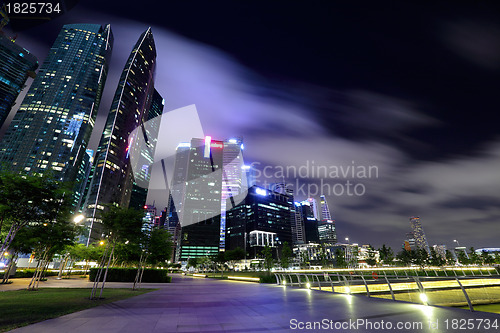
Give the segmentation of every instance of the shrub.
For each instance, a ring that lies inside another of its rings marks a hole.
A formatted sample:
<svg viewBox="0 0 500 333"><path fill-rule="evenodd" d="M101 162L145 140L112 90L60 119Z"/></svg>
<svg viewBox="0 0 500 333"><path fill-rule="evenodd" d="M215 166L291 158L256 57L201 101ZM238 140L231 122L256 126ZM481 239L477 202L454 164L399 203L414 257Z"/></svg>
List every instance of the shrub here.
<svg viewBox="0 0 500 333"><path fill-rule="evenodd" d="M266 274L264 275L260 275L260 283L276 283L276 276L275 278L274 274Z"/></svg>
<svg viewBox="0 0 500 333"><path fill-rule="evenodd" d="M109 268L107 275L106 282L134 282L137 272L137 268ZM171 282L171 277L167 275L167 270L153 269L145 269L143 275L142 282L163 283L167 283ZM96 268L91 268L89 274L89 280L94 282L98 269Z"/></svg>

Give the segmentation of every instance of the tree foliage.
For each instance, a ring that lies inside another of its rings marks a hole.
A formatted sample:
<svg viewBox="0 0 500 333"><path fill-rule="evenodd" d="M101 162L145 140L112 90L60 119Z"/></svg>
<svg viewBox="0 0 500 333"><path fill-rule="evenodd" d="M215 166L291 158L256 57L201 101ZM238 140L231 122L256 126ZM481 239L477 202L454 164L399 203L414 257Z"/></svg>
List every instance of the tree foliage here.
<svg viewBox="0 0 500 333"><path fill-rule="evenodd" d="M70 192L65 184L55 180L49 175L41 176L21 175L2 170L0 173L0 234L1 236L0 253L6 252L11 245L19 231L29 225L35 227L43 226L56 221L69 221L69 209L68 202ZM52 231L57 232L52 228L47 228Z"/></svg>
<svg viewBox="0 0 500 333"><path fill-rule="evenodd" d="M287 269L290 265L290 258L292 258L293 254L293 253L288 243L288 242L285 241L283 244L282 252L281 257L281 267L285 269Z"/></svg>

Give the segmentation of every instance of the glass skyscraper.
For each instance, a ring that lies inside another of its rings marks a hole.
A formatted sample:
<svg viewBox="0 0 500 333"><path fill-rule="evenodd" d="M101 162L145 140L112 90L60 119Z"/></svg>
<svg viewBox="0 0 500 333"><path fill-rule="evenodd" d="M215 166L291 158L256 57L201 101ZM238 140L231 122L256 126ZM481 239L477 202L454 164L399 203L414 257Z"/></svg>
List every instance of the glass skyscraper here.
<svg viewBox="0 0 500 333"><path fill-rule="evenodd" d="M186 260L190 257L199 257L216 254L219 250L222 179L223 158L224 142L213 140L209 135L203 139L193 138L190 143L187 167L185 174L185 183L183 201L178 212L182 227L180 260ZM177 183L175 172L182 176L183 170L174 170L174 182ZM180 156L175 162L184 160L184 156ZM174 186L173 194L178 193Z"/></svg>
<svg viewBox="0 0 500 333"><path fill-rule="evenodd" d="M17 44L13 40L0 33L0 126L3 124L11 109L16 99L23 88L28 76L35 77L34 71L38 68L38 61L30 52Z"/></svg>
<svg viewBox="0 0 500 333"><path fill-rule="evenodd" d="M225 251L226 214L226 202L229 197L238 195L243 192L247 191L246 177L243 177L243 168L244 164L242 156L242 151L244 147L242 138L233 138L224 141L223 162L222 187L221 199L220 234L220 250Z"/></svg>
<svg viewBox="0 0 500 333"><path fill-rule="evenodd" d="M163 108L163 100L154 88L154 77L156 65L156 49L151 28L148 28L141 36L133 48L122 73L114 97L96 155L94 172L85 205L86 226L90 231L87 243L100 238L101 230L100 216L107 204L115 204L125 208L131 206L138 208L144 205L151 172L150 168L154 154L159 126L159 120L153 120L156 116L161 115Z"/></svg>
<svg viewBox="0 0 500 333"><path fill-rule="evenodd" d="M63 27L56 39L4 137L0 145L0 161L13 171L22 171L32 174L39 174L51 170L58 180L75 182L79 173L84 172L80 165L86 156L86 149L94 124L108 70L108 65L111 54L113 39L110 26L90 24L70 24ZM75 207L79 200L79 191L74 191L73 203ZM75 189L80 187L80 184L75 184Z"/></svg>

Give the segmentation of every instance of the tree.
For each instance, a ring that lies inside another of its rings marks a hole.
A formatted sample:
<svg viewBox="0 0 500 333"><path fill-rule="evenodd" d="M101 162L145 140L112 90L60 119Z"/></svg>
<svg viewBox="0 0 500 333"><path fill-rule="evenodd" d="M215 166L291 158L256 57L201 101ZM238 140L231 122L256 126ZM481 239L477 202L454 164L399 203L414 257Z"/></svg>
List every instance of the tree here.
<svg viewBox="0 0 500 333"><path fill-rule="evenodd" d="M229 262L230 262L233 272L234 270L234 266L236 262L242 259L244 259L245 255L245 253L243 249L238 247L232 250L226 251L225 252L225 260Z"/></svg>
<svg viewBox="0 0 500 333"><path fill-rule="evenodd" d="M345 259L345 255L344 251L339 248L338 247L335 251L335 261L336 267L341 268L343 268L347 267L347 263Z"/></svg>
<svg viewBox="0 0 500 333"><path fill-rule="evenodd" d="M143 212L130 208L125 209L120 207L112 206L107 211L102 214L102 223L106 234L107 232L107 244L96 276L90 299L95 299L95 293L98 287L103 270L104 272L99 298L101 298L105 284L108 270L109 269L115 248L118 243L140 243L142 236L142 222Z"/></svg>
<svg viewBox="0 0 500 333"><path fill-rule="evenodd" d="M19 231L28 225L42 225L61 219L61 217L68 213L67 199L70 197L67 185L53 179L50 175L41 176L22 175L11 173L0 169L0 255L8 250Z"/></svg>
<svg viewBox="0 0 500 333"><path fill-rule="evenodd" d="M148 263L153 266L157 266L164 263L171 258L172 252L172 246L173 244L172 239L172 235L166 229L155 228L151 233L148 244L147 250L149 254Z"/></svg>
<svg viewBox="0 0 500 333"><path fill-rule="evenodd" d="M484 266L485 265L490 265L494 263L494 259L487 251L483 250L481 253L481 260Z"/></svg>
<svg viewBox="0 0 500 333"><path fill-rule="evenodd" d="M274 261L272 255L272 251L271 249L267 244L262 251L262 253L264 257L264 266L268 272L269 271L270 271L273 266Z"/></svg>
<svg viewBox="0 0 500 333"><path fill-rule="evenodd" d="M63 219L41 224L29 225L19 232L19 237L15 240L24 242L24 248L23 252L34 253L38 263L33 277L28 287L29 291L38 289L38 285L54 255L57 253L66 253L66 247L74 244L77 233L77 229L74 224L67 222L69 218L61 218Z"/></svg>
<svg viewBox="0 0 500 333"><path fill-rule="evenodd" d="M187 264L188 269L190 267L196 268L198 265L198 258L196 257L192 257L194 258L189 258Z"/></svg>
<svg viewBox="0 0 500 333"><path fill-rule="evenodd" d="M446 250L446 263L449 265L455 265L456 261L456 260L453 255L453 254L450 250Z"/></svg>
<svg viewBox="0 0 500 333"><path fill-rule="evenodd" d="M290 265L290 259L293 255L292 251L289 246L288 242L285 241L283 244L281 259L281 267L285 269L287 269Z"/></svg>
<svg viewBox="0 0 500 333"><path fill-rule="evenodd" d="M443 266L446 262L445 258L443 258L436 252L434 248L431 248L430 250L431 252L429 260L430 265L435 266Z"/></svg>
<svg viewBox="0 0 500 333"><path fill-rule="evenodd" d="M221 266L221 279L223 276L224 270L226 261L227 261L226 257L224 252L218 252L217 254L212 256L212 261Z"/></svg>
<svg viewBox="0 0 500 333"><path fill-rule="evenodd" d="M470 259L470 263L473 264L481 264L482 260L479 254L477 254L474 248L475 247L470 247L469 252L470 250L470 256L469 254Z"/></svg>
<svg viewBox="0 0 500 333"><path fill-rule="evenodd" d="M369 250L368 251L368 255L366 259L365 260L367 264L367 265L371 266L375 266L377 263L376 257L376 253L374 249L370 246Z"/></svg>
<svg viewBox="0 0 500 333"><path fill-rule="evenodd" d="M382 248L380 248L378 249L380 257L380 260L385 264L392 264L392 262L394 258L394 253L391 247L389 247L384 244L383 243Z"/></svg>

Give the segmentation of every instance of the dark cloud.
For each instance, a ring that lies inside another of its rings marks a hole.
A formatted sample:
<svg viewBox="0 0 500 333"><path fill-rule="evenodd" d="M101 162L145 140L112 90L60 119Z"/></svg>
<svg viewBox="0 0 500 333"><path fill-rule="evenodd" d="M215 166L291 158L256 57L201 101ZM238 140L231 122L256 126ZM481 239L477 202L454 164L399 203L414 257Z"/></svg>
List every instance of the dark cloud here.
<svg viewBox="0 0 500 333"><path fill-rule="evenodd" d="M477 14L472 23L453 23L446 15L468 12L461 8L430 13L416 6L400 4L406 10L402 16L379 8L377 14L355 11L350 16L340 8L305 8L302 14L296 4L278 8L274 5L261 13L248 4L234 4L232 15L203 4L190 16L180 15L186 11L165 10L144 13L147 1L133 13L114 8L121 14L108 14L94 10L99 7L112 13L111 2L93 7L90 1L62 17L47 25L20 37L26 47L36 49L42 60L62 24L76 22L111 23L115 38L112 64L92 141L95 148L123 66L137 38L151 24L157 46L158 58L156 86L165 99L165 112L195 104L204 133L219 139L243 135L245 142L245 162L260 162L262 167L301 167L308 163L324 167L377 166L378 177L353 179L366 187L363 196L329 195L328 202L336 220L340 240L347 236L354 242L398 247L409 230L409 216L420 215L430 243L451 245L454 238L467 246L498 246L498 224L500 213L498 202L500 151L497 89L498 77L491 73L496 69L498 27L482 23ZM311 174L301 179L304 184L317 184L323 178ZM332 184L346 181L344 177L327 179ZM306 199L297 190L296 199Z"/></svg>

